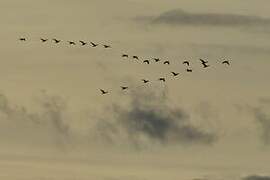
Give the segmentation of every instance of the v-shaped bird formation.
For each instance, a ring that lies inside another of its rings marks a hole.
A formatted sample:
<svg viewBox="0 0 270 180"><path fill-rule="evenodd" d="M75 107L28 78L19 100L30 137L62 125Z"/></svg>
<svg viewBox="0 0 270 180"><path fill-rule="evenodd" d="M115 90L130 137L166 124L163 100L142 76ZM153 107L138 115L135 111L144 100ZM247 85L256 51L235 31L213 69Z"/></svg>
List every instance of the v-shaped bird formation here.
<svg viewBox="0 0 270 180"><path fill-rule="evenodd" d="M70 40L66 41L54 38L51 39L51 40L54 44L65 43L69 44L71 46L79 45L80 46L84 46L88 45L93 48L101 47L105 49L111 49L112 47L111 45L105 44L99 44L95 42L89 41L91 42L87 42L82 40L76 41L72 41ZM126 53L122 53L121 57L125 59L131 58L135 60L141 60L142 62L143 63L148 65L152 63L151 59L152 59L154 63L158 63L163 60L160 60L162 59L156 57L149 59L145 59L141 58L137 55L130 55ZM193 73L193 69L189 66L191 66L191 62L187 60L185 60L181 63L186 66L186 72L189 73ZM203 69L204 68L209 68L210 64L208 60L202 59L200 57L199 61L201 64ZM228 66L231 64L229 60L221 60L220 64ZM103 95L109 94L109 90L107 90L99 88L100 93ZM41 43L47 43L50 39L46 38L41 38L39 39ZM120 86L121 91L125 91L129 90L129 86ZM180 74L181 73L172 71L171 73L173 77L176 77L180 75ZM166 82L166 78L164 77L160 77L156 80L160 81L164 83ZM142 83L146 84L150 83L150 80L146 79L141 79ZM24 42L28 41L28 39L24 37L22 37L18 39L20 40L18 41ZM162 62L165 65L171 65L170 60L166 60Z"/></svg>

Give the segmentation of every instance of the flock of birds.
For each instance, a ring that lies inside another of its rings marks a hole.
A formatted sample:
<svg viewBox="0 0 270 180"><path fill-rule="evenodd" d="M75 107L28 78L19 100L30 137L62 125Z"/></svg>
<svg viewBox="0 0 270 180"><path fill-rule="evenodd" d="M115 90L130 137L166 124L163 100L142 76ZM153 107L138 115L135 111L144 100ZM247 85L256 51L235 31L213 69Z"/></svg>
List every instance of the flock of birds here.
<svg viewBox="0 0 270 180"><path fill-rule="evenodd" d="M68 44L73 46L74 45L78 44L77 43L82 46L85 46L89 44L90 46L94 48L98 46L101 46L106 49L111 48L113 47L110 45L94 43L95 42L86 42L81 40L77 42L73 41L67 41ZM201 63L203 68L207 68L210 67L210 66L208 61L203 59L199 59L200 63ZM130 57L136 60L140 60L139 56L135 55L129 56L131 55L126 54L122 54L122 58L128 58ZM188 67L190 67L190 62L186 60L181 63L187 66L186 71L188 72L192 72L192 69ZM56 44L63 42L63 41L59 39L54 38L50 40L52 41ZM110 92L108 91L103 89L99 89L102 95L108 94ZM224 60L220 63L226 65L230 66L230 61L226 60ZM40 38L41 43L45 43L51 39L45 38ZM125 91L129 89L129 87L127 86L120 86L121 90ZM142 83L147 84L145 83L150 83L150 80L146 79L141 79ZM153 61L157 63L161 61L161 59L159 58L152 58ZM175 77L179 75L180 73L171 71L173 72L170 73ZM150 60L146 59L146 60L141 61L146 64L150 64ZM162 63L165 65L170 65L170 61L167 60ZM163 77L161 77L157 80L164 82L167 80ZM19 38L20 41L26 41L28 40L24 37Z"/></svg>

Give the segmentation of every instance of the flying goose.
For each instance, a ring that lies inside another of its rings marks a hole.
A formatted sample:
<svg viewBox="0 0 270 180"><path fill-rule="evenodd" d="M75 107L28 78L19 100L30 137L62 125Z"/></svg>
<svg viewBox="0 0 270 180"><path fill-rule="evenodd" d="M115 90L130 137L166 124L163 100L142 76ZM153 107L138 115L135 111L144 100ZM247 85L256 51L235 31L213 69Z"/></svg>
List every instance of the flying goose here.
<svg viewBox="0 0 270 180"><path fill-rule="evenodd" d="M168 61L164 61L163 65L164 64L168 64L169 66L170 62Z"/></svg>
<svg viewBox="0 0 270 180"><path fill-rule="evenodd" d="M144 60L143 63L145 63L150 64L149 60Z"/></svg>
<svg viewBox="0 0 270 180"><path fill-rule="evenodd" d="M188 67L190 65L189 61L184 61L183 64L186 64Z"/></svg>
<svg viewBox="0 0 270 180"><path fill-rule="evenodd" d="M100 89L100 90L103 96L104 95L108 93L109 92L102 89Z"/></svg>
<svg viewBox="0 0 270 180"><path fill-rule="evenodd" d="M174 75L172 76L178 76L180 74L175 72L174 72L170 72Z"/></svg>

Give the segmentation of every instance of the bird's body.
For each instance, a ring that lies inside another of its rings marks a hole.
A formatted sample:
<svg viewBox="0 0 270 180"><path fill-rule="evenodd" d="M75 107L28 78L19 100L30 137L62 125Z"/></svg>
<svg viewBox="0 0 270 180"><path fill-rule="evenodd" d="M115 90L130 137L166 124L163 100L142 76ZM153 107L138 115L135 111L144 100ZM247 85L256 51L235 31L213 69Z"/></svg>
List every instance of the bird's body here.
<svg viewBox="0 0 270 180"><path fill-rule="evenodd" d="M154 62L159 62L161 60L158 58L152 58L156 61Z"/></svg>
<svg viewBox="0 0 270 180"><path fill-rule="evenodd" d="M150 80L142 79L143 83L148 83L149 81Z"/></svg>
<svg viewBox="0 0 270 180"><path fill-rule="evenodd" d="M188 67L190 65L189 61L184 61L183 64L186 64Z"/></svg>
<svg viewBox="0 0 270 180"><path fill-rule="evenodd" d="M44 42L48 41L48 39L40 38L41 41Z"/></svg>
<svg viewBox="0 0 270 180"><path fill-rule="evenodd" d="M19 38L20 41L26 41L26 38Z"/></svg>
<svg viewBox="0 0 270 180"><path fill-rule="evenodd" d="M123 90L127 90L129 88L126 86L121 86L122 91Z"/></svg>
<svg viewBox="0 0 270 180"><path fill-rule="evenodd" d="M87 43L81 40L79 41L83 47L84 46L87 44Z"/></svg>
<svg viewBox="0 0 270 180"><path fill-rule="evenodd" d="M230 65L230 62L227 60L226 60L221 63L223 64Z"/></svg>
<svg viewBox="0 0 270 180"><path fill-rule="evenodd" d="M69 41L67 42L71 45L75 45L77 44L73 41Z"/></svg>
<svg viewBox="0 0 270 180"><path fill-rule="evenodd" d="M90 42L92 46L93 47L97 47L99 45L92 42Z"/></svg>
<svg viewBox="0 0 270 180"><path fill-rule="evenodd" d="M203 67L206 68L210 66L211 65L205 64L203 64Z"/></svg>
<svg viewBox="0 0 270 180"><path fill-rule="evenodd" d="M139 57L135 55L134 54L133 59L135 59L139 60Z"/></svg>
<svg viewBox="0 0 270 180"><path fill-rule="evenodd" d="M57 44L58 42L59 44L61 40L56 39L54 37L53 41Z"/></svg>
<svg viewBox="0 0 270 180"><path fill-rule="evenodd" d="M103 96L104 95L108 93L109 92L102 89L100 89L100 90Z"/></svg>
<svg viewBox="0 0 270 180"><path fill-rule="evenodd" d="M104 48L111 48L111 46L109 45L103 45Z"/></svg>
<svg viewBox="0 0 270 180"><path fill-rule="evenodd" d="M149 60L144 60L143 63L145 63L150 64Z"/></svg>
<svg viewBox="0 0 270 180"><path fill-rule="evenodd" d="M178 76L180 74L175 72L174 72L170 72L174 75L172 76Z"/></svg>
<svg viewBox="0 0 270 180"><path fill-rule="evenodd" d="M169 64L171 63L168 61L164 61L163 65L164 64L170 65Z"/></svg>
<svg viewBox="0 0 270 180"><path fill-rule="evenodd" d="M192 72L192 69L186 69L187 72Z"/></svg>
<svg viewBox="0 0 270 180"><path fill-rule="evenodd" d="M165 82L165 78L162 77L157 80L161 81Z"/></svg>
<svg viewBox="0 0 270 180"><path fill-rule="evenodd" d="M122 57L127 58L128 58L128 54L122 54Z"/></svg>

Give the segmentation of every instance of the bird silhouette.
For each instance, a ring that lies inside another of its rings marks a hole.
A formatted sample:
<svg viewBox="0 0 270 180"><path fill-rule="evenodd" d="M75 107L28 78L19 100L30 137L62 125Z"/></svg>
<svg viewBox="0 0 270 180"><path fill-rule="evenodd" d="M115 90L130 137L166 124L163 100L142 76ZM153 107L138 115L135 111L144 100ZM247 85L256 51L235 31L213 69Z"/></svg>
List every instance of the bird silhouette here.
<svg viewBox="0 0 270 180"><path fill-rule="evenodd" d="M161 81L165 82L165 78L162 77L157 80Z"/></svg>
<svg viewBox="0 0 270 180"><path fill-rule="evenodd" d="M109 92L102 89L100 89L100 90L103 96L104 95L108 93Z"/></svg>
<svg viewBox="0 0 270 180"><path fill-rule="evenodd" d="M174 75L172 76L178 76L180 74L175 72L174 72L170 72Z"/></svg>
<svg viewBox="0 0 270 180"><path fill-rule="evenodd" d="M48 41L48 39L40 38L41 41L44 42Z"/></svg>
<svg viewBox="0 0 270 180"><path fill-rule="evenodd" d="M20 41L26 41L26 38L19 38Z"/></svg>
<svg viewBox="0 0 270 180"><path fill-rule="evenodd" d="M73 41L69 41L67 42L71 45L75 45L77 44Z"/></svg>
<svg viewBox="0 0 270 180"><path fill-rule="evenodd" d="M128 58L128 54L122 54L122 57Z"/></svg>
<svg viewBox="0 0 270 180"><path fill-rule="evenodd" d="M80 42L82 46L86 45L87 43L81 40L78 42Z"/></svg>
<svg viewBox="0 0 270 180"><path fill-rule="evenodd" d="M230 65L230 62L227 60L226 60L221 63L224 64Z"/></svg>
<svg viewBox="0 0 270 180"><path fill-rule="evenodd" d="M190 65L189 61L184 61L183 64L186 64L188 67Z"/></svg>
<svg viewBox="0 0 270 180"><path fill-rule="evenodd" d="M134 55L133 58L134 59L140 60L139 59L139 57Z"/></svg>
<svg viewBox="0 0 270 180"><path fill-rule="evenodd" d="M192 72L192 69L186 69L187 72Z"/></svg>
<svg viewBox="0 0 270 180"><path fill-rule="evenodd" d="M126 86L121 86L122 91L123 90L127 90L129 88Z"/></svg>
<svg viewBox="0 0 270 180"><path fill-rule="evenodd" d="M152 58L156 61L154 62L159 62L161 60L158 58Z"/></svg>
<svg viewBox="0 0 270 180"><path fill-rule="evenodd" d="M148 83L149 81L150 80L142 79L143 83Z"/></svg>
<svg viewBox="0 0 270 180"><path fill-rule="evenodd" d="M54 37L53 41L57 44L58 42L59 44L61 40L56 39Z"/></svg>
<svg viewBox="0 0 270 180"><path fill-rule="evenodd" d="M210 66L211 65L206 64L209 62L202 59L200 59L201 62L204 68L206 68Z"/></svg>
<svg viewBox="0 0 270 180"><path fill-rule="evenodd" d="M97 47L99 45L92 42L90 42L92 46L93 47Z"/></svg>
<svg viewBox="0 0 270 180"><path fill-rule="evenodd" d="M111 48L111 46L109 45L103 45L104 48Z"/></svg>
<svg viewBox="0 0 270 180"><path fill-rule="evenodd" d="M143 63L145 63L150 64L149 60L144 60Z"/></svg>
<svg viewBox="0 0 270 180"><path fill-rule="evenodd" d="M209 62L202 59L200 59L201 63L204 64L208 63Z"/></svg>
<svg viewBox="0 0 270 180"><path fill-rule="evenodd" d="M170 62L168 61L164 61L163 65L164 64L168 64L169 66Z"/></svg>

